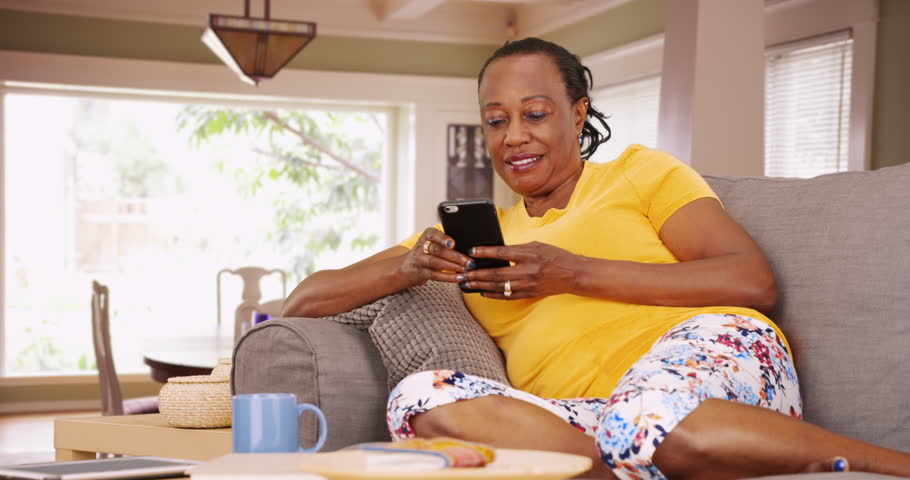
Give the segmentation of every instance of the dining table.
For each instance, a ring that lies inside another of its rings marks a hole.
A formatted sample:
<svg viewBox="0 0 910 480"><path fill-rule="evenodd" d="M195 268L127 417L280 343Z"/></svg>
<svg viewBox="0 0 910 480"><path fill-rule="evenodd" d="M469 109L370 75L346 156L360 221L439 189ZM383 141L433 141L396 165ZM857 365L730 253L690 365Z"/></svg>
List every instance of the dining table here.
<svg viewBox="0 0 910 480"><path fill-rule="evenodd" d="M150 377L157 382L166 383L170 377L200 375L208 375L217 365L220 358L232 358L234 343L234 334L233 329L224 326L215 325L209 330L195 330L180 334L150 338L144 343L143 362L150 367Z"/></svg>

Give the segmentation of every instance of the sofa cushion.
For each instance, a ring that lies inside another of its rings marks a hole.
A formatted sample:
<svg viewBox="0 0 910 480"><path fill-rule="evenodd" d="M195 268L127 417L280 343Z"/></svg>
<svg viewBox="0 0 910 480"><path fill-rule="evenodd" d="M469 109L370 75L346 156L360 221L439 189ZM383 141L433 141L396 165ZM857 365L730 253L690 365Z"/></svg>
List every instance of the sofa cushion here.
<svg viewBox="0 0 910 480"><path fill-rule="evenodd" d="M509 384L501 352L489 336L468 311L464 303L462 294L455 284L436 282L429 282L424 285L408 289L386 297L387 302L369 329L370 335L378 349L388 372L388 385L390 390L409 374L427 370L452 369Z"/></svg>
<svg viewBox="0 0 910 480"><path fill-rule="evenodd" d="M910 348L910 163L870 172L847 172L806 179L790 179L755 177L706 177L732 217L748 231L765 252L775 272L780 294L777 310L771 316L783 330L792 344L800 379L806 419L839 433L893 448L910 451L910 380L906 372Z"/></svg>

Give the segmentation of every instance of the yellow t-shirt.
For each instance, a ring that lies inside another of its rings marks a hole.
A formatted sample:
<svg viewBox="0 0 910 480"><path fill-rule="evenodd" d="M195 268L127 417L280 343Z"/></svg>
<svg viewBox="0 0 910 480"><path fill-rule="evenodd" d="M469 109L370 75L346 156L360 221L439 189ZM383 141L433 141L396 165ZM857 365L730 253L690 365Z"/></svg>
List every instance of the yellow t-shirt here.
<svg viewBox="0 0 910 480"><path fill-rule="evenodd" d="M631 304L596 298L564 294L535 299L509 300L488 299L477 294L465 294L466 306L504 352L509 379L514 387L545 398L608 397L621 377L650 347L660 336L679 323L702 313L726 313L743 315L774 324L756 310L737 307L667 307ZM692 169L669 154L634 144L614 161L602 164L588 162L565 209L550 209L541 217L529 217L522 201L499 213L505 244L512 245L538 241L589 257L650 263L674 263L678 261L657 236L661 226L677 209L694 200L706 197L717 198L705 181ZM412 249L418 234L404 241L402 245Z"/></svg>

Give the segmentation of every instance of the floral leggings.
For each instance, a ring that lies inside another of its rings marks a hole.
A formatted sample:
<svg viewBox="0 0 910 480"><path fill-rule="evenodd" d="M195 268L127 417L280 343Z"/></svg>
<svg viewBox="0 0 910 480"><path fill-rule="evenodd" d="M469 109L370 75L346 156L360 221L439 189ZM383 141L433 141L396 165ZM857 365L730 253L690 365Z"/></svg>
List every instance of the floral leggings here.
<svg viewBox="0 0 910 480"><path fill-rule="evenodd" d="M499 395L518 399L544 408L594 439L601 453L602 459L620 479L662 479L666 477L650 462L655 450L668 433L704 400L715 398L764 407L800 418L802 409L797 377L792 360L781 339L768 324L748 317L722 314L704 314L692 318L678 325L665 334L623 376L609 398L545 399L490 380L451 370L426 371L407 376L390 394L387 410L387 424L394 440L415 437L408 420L414 415L442 405L488 395Z"/></svg>

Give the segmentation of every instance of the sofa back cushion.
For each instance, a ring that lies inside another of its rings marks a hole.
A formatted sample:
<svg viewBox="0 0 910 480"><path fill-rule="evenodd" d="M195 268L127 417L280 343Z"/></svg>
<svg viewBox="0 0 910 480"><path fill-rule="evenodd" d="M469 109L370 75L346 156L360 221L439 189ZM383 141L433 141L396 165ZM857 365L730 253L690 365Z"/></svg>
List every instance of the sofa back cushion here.
<svg viewBox="0 0 910 480"><path fill-rule="evenodd" d="M729 215L743 226L763 249L774 270L780 295L777 310L771 316L783 330L793 348L803 396L805 418L833 431L892 448L910 451L910 375L907 370L910 357L910 163L869 172L847 172L806 179L792 179L753 177L705 177L723 202Z"/></svg>

